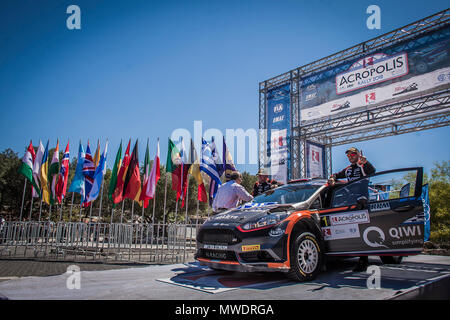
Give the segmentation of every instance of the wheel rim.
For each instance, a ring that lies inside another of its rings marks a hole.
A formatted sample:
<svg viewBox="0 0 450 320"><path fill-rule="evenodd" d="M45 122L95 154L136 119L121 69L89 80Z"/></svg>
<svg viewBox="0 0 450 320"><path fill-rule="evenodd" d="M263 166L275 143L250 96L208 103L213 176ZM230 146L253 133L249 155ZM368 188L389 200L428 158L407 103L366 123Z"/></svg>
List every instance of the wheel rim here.
<svg viewBox="0 0 450 320"><path fill-rule="evenodd" d="M309 274L313 272L316 268L318 263L319 256L317 248L315 244L312 240L306 239L300 243L298 250L298 261L300 269L304 272Z"/></svg>

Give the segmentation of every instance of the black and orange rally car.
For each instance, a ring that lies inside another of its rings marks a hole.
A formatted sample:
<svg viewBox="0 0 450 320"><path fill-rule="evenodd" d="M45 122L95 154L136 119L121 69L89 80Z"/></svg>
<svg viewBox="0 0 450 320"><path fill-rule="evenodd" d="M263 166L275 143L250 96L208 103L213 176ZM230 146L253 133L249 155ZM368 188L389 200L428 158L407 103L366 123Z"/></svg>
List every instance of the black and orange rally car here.
<svg viewBox="0 0 450 320"><path fill-rule="evenodd" d="M306 179L294 181L258 196L251 202L210 217L200 228L197 237L197 252L195 258L203 265L216 269L240 271L285 271L289 277L299 281L312 280L320 271L325 258L332 256L355 256L374 255L379 256L384 263L399 263L403 256L419 254L422 250L424 234L424 219L421 195L422 191L423 167L385 171L347 183L340 181L330 186L325 179Z"/></svg>

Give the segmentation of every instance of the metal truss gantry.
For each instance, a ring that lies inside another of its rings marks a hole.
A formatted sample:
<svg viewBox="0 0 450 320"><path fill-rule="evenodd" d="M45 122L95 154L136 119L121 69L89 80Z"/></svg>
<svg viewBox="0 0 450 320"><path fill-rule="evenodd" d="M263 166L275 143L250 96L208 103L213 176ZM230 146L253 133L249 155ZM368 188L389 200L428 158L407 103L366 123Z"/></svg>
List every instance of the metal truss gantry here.
<svg viewBox="0 0 450 320"><path fill-rule="evenodd" d="M306 141L316 142L325 145L326 175L330 175L332 168L332 147L352 143L413 132L446 126L450 125L450 86L405 100L398 100L394 103L362 108L357 111L341 114L311 122L301 121L299 104L300 98L300 84L303 78L309 77L313 81L320 80L320 72L341 65L344 71L347 66L344 62L354 60L407 40L412 42L420 36L439 37L439 30L450 25L450 8L398 29L334 54L265 81L259 84L259 129L267 129L267 92L271 89L286 83L291 83L291 132L289 149L290 171L287 178L293 179L306 177ZM266 162L267 146L266 130L260 130L259 143L259 167L263 166Z"/></svg>

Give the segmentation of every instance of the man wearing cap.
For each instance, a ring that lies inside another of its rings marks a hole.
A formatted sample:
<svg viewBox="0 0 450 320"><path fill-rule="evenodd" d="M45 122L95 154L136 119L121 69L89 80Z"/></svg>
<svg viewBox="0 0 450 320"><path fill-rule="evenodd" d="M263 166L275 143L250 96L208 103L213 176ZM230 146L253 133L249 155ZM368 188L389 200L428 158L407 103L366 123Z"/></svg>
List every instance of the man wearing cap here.
<svg viewBox="0 0 450 320"><path fill-rule="evenodd" d="M352 147L345 151L347 156L350 163L350 165L339 172L332 175L329 180L329 183L333 184L336 179L346 178L348 182L355 180L368 175L375 174L376 170L370 162L362 155L357 148Z"/></svg>
<svg viewBox="0 0 450 320"><path fill-rule="evenodd" d="M212 207L215 214L222 212L229 209L237 207L240 201L248 202L254 199L245 189L241 184L242 182L242 176L239 172L235 171L230 174L230 178L232 179L219 187L216 195L213 202Z"/></svg>
<svg viewBox="0 0 450 320"><path fill-rule="evenodd" d="M260 169L257 174L258 179L255 183L253 187L253 191L252 193L253 197L255 197L269 190L278 186L278 182L274 180L269 180L268 178L268 174L266 169Z"/></svg>
<svg viewBox="0 0 450 320"><path fill-rule="evenodd" d="M332 186L336 179L346 178L348 182L361 178L368 175L374 174L376 170L371 163L367 161L367 160L357 148L352 147L346 150L346 154L350 163L350 165L339 172L331 175L328 181ZM358 262L353 271L357 272L366 270L369 264L368 260L368 256L360 256Z"/></svg>

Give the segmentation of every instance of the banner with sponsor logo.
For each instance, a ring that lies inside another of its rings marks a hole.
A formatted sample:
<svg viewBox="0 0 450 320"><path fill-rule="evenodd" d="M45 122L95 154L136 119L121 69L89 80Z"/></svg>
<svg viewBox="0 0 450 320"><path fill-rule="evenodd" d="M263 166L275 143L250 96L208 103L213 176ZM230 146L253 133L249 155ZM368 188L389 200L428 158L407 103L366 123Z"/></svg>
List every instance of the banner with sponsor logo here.
<svg viewBox="0 0 450 320"><path fill-rule="evenodd" d="M306 177L311 178L318 178L316 177L324 178L326 177L325 162L325 146L317 143L309 142L311 141L306 141Z"/></svg>
<svg viewBox="0 0 450 320"><path fill-rule="evenodd" d="M266 112L267 118L267 134L268 138L267 145L268 155L271 178L283 183L287 183L290 162L288 148L290 141L290 84L286 84L269 90L267 94L267 108Z"/></svg>
<svg viewBox="0 0 450 320"><path fill-rule="evenodd" d="M434 37L427 35L386 48L381 52L374 53L352 61L348 61L338 66L302 79L300 87L301 93L300 105L301 113L301 122L315 120L351 111L358 111L371 109L381 104L392 103L405 98L412 98L436 90L448 88L450 84L450 27L447 27Z"/></svg>

